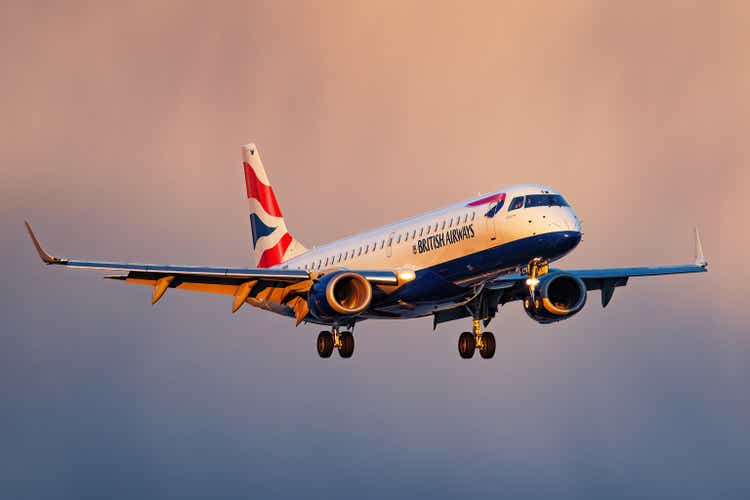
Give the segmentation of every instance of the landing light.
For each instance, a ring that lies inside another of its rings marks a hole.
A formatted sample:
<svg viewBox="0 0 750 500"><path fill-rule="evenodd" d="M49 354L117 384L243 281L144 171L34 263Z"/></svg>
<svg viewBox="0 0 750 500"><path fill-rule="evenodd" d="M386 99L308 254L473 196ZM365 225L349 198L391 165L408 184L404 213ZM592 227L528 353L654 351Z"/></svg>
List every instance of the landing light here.
<svg viewBox="0 0 750 500"><path fill-rule="evenodd" d="M528 278L526 281L526 285L529 286L536 286L539 284L539 280L535 278Z"/></svg>
<svg viewBox="0 0 750 500"><path fill-rule="evenodd" d="M399 282L403 282L404 283L412 281L416 278L416 273L412 270L401 270L397 271L397 277Z"/></svg>

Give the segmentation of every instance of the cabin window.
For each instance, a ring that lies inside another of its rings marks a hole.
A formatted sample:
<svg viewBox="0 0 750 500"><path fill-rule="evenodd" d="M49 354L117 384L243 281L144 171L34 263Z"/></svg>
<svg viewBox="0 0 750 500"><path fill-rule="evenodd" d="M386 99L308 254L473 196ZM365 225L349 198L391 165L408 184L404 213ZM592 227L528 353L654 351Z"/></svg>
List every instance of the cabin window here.
<svg viewBox="0 0 750 500"><path fill-rule="evenodd" d="M385 239L383 239L382 241L381 239L380 249L383 249L385 245Z"/></svg>
<svg viewBox="0 0 750 500"><path fill-rule="evenodd" d="M468 218L468 213L466 213L463 220L464 224L467 222Z"/></svg>
<svg viewBox="0 0 750 500"><path fill-rule="evenodd" d="M515 197L511 202L509 206L508 211L512 211L523 207L524 201L524 197L522 196L518 196L520 197Z"/></svg>
<svg viewBox="0 0 750 500"><path fill-rule="evenodd" d="M471 215L471 221L474 221L475 220L476 212L472 212Z"/></svg>
<svg viewBox="0 0 750 500"><path fill-rule="evenodd" d="M437 221L434 225L434 230L432 231L437 232L439 223Z"/></svg>
<svg viewBox="0 0 750 500"><path fill-rule="evenodd" d="M411 237L412 240L415 239L416 235L416 230L417 229L413 230Z"/></svg>
<svg viewBox="0 0 750 500"><path fill-rule="evenodd" d="M358 250L357 256L361 256L362 254L363 249L361 245Z"/></svg>
<svg viewBox="0 0 750 500"><path fill-rule="evenodd" d="M444 220L442 221L441 230L444 230L446 226L446 221Z"/></svg>
<svg viewBox="0 0 750 500"><path fill-rule="evenodd" d="M454 219L455 218L451 218L449 222L449 228L452 227L453 227Z"/></svg>
<svg viewBox="0 0 750 500"><path fill-rule="evenodd" d="M403 235L399 234L396 241L397 244L401 242L402 236Z"/></svg>
<svg viewBox="0 0 750 500"><path fill-rule="evenodd" d="M393 237L389 237L388 240L388 247L391 247L393 242Z"/></svg>
<svg viewBox="0 0 750 500"><path fill-rule="evenodd" d="M419 231L419 237L423 237L422 236L424 232L424 227L421 227Z"/></svg>
<svg viewBox="0 0 750 500"><path fill-rule="evenodd" d="M327 257L325 261L325 262L326 267L329 263L329 258Z"/></svg>

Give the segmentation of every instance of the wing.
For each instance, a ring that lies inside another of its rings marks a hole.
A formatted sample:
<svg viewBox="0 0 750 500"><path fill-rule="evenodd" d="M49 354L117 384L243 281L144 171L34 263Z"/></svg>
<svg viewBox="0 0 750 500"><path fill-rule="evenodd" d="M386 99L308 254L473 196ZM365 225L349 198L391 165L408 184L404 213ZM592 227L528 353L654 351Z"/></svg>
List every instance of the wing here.
<svg viewBox="0 0 750 500"><path fill-rule="evenodd" d="M695 229L695 249L696 255L694 264L684 265L646 267L635 267L567 270L553 269L549 271L563 272L577 276L585 283L587 291L596 290L601 290L602 307L606 307L611 300L616 287L626 286L630 277L658 276L691 273L707 272L708 263L704 256L700 239L697 229ZM501 302L506 302L523 298L526 293L526 280L528 276L524 274L515 274L500 278L487 285L488 289L502 293Z"/></svg>
<svg viewBox="0 0 750 500"><path fill-rule="evenodd" d="M70 268L120 272L107 278L138 284L154 286L151 303L155 304L169 288L234 296L233 312L237 311L246 301L254 305L261 306L289 308L300 323L308 313L306 301L298 300L307 292L317 276L302 270L291 269L225 268L194 266L155 265L145 264L87 261L55 257L47 252L41 245L30 224L25 222L30 237L42 261L48 265L58 265ZM374 285L395 286L399 283L395 273L388 271L357 271Z"/></svg>

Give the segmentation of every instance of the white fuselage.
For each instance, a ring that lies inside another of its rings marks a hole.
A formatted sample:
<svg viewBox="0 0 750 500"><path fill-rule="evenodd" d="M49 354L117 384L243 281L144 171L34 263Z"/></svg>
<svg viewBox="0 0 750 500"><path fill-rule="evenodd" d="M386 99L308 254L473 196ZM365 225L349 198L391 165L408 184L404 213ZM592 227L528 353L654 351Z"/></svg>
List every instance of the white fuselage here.
<svg viewBox="0 0 750 500"><path fill-rule="evenodd" d="M333 268L362 269L401 269L417 271L441 265L506 244L543 234L565 231L581 232L580 222L570 206L543 206L525 207L509 210L511 202L518 197L540 194L559 194L550 188L540 185L516 185L499 192L480 196L431 212L315 248L278 266L280 268L314 270L323 270ZM469 281L478 277L469 263L455 282ZM502 207L490 216L486 215L500 202ZM511 270L501 267L494 269L495 274ZM503 196L502 202L496 198Z"/></svg>

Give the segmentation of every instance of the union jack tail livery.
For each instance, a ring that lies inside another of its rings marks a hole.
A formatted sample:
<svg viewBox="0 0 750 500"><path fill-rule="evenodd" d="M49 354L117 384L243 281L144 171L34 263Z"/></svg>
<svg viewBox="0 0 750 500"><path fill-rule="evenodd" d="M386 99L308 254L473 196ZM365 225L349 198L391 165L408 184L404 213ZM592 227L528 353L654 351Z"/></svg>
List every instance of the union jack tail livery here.
<svg viewBox="0 0 750 500"><path fill-rule="evenodd" d="M265 171L257 147L252 143L243 146L243 165L249 208L252 243L253 266L260 268L268 268L282 263L307 251L307 249L289 233L284 220L278 203Z"/></svg>

